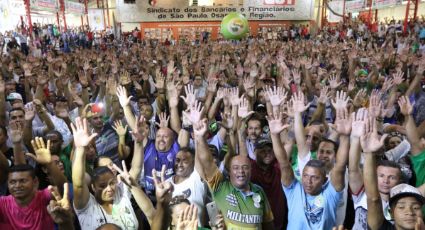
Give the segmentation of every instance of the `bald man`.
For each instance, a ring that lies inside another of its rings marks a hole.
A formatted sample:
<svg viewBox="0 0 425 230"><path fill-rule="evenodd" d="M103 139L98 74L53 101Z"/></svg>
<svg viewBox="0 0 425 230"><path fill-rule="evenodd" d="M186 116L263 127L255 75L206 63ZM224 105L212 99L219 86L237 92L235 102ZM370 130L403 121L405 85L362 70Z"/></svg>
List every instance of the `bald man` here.
<svg viewBox="0 0 425 230"><path fill-rule="evenodd" d="M174 167L176 156L179 151L180 147L177 141L176 135L171 129L167 128L160 128L157 132L154 140L149 140L145 147L144 158L144 172L143 176L140 181L142 185L144 185L146 192L151 199L151 200L155 201L155 188L152 175L152 169L154 169L158 172L161 172L162 165L166 165L165 179L167 179L174 175Z"/></svg>
<svg viewBox="0 0 425 230"><path fill-rule="evenodd" d="M206 132L206 120L205 123L197 126L194 125L196 160L199 165L201 177L206 181L212 193L214 200L224 217L226 225L228 229L274 229L273 216L271 208L266 195L261 187L250 182L251 174L251 163L248 157L243 155L238 155L233 157L230 162L229 174L230 180L226 179L215 164L213 157L209 150L208 146L204 137Z"/></svg>

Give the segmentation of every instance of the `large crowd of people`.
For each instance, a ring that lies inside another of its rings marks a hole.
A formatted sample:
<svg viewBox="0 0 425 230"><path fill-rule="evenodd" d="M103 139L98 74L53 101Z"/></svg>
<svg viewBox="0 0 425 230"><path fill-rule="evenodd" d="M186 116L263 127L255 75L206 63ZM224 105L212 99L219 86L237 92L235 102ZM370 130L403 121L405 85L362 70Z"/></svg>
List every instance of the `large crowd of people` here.
<svg viewBox="0 0 425 230"><path fill-rule="evenodd" d="M398 28L395 22L382 23L375 27L354 20L312 32L305 26L286 27L269 36L267 29L257 37L252 36L237 42L208 40L200 42L166 43L100 36L98 45L84 30L59 34L45 25L30 36L24 27L0 36L0 229L73 229L176 229L180 230L207 229L223 230L252 229L338 229L425 229L423 221L425 194L425 20L410 21L408 29Z"/></svg>

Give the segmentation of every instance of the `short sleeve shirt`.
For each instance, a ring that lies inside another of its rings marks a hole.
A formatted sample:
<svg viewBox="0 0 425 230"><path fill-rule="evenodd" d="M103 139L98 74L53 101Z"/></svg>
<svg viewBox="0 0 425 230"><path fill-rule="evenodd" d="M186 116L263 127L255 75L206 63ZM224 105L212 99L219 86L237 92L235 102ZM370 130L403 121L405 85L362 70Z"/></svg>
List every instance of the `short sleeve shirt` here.
<svg viewBox="0 0 425 230"><path fill-rule="evenodd" d="M107 223L111 223L115 224L119 226L123 229L130 230L134 230L138 229L138 221L135 214L130 201L131 195L126 186L120 183L117 187L112 210L112 214L108 214L101 206L96 200L94 196L91 194L88 202L85 207L81 209L77 209L74 207L75 210L82 229L87 230L94 230L100 226Z"/></svg>
<svg viewBox="0 0 425 230"><path fill-rule="evenodd" d="M14 197L12 195L0 197L0 229L27 230L49 230L54 229L54 223L47 211L47 206L51 199L50 193L47 188L37 192L32 201L27 206L23 207L19 206L16 202Z"/></svg>
<svg viewBox="0 0 425 230"><path fill-rule="evenodd" d="M176 156L180 148L176 139L168 152L158 152L155 147L155 141L150 140L147 144L145 149L144 160L144 167L143 178L142 176L140 182L145 189L146 192L153 200L155 196L154 192L155 188L152 175L152 170L155 169L159 174L156 176L160 176L161 168L162 170L162 165L166 165L165 179L167 179L174 175L174 165Z"/></svg>
<svg viewBox="0 0 425 230"><path fill-rule="evenodd" d="M221 211L224 217L226 225L228 230L245 230L262 229L262 223L270 222L273 221L273 214L269 203L267 197L262 188L257 185L250 183L250 193L245 194L233 186L229 180L225 180L222 173L217 169L210 181L208 181L208 185L212 193L214 199L218 207Z"/></svg>
<svg viewBox="0 0 425 230"><path fill-rule="evenodd" d="M323 185L321 193L315 196L310 195L306 193L302 185L298 180L294 179L292 183L288 187L282 186L287 199L289 209L288 216L288 229L331 229L335 226L336 220L336 210L339 202L342 196L342 191L337 192L329 180Z"/></svg>

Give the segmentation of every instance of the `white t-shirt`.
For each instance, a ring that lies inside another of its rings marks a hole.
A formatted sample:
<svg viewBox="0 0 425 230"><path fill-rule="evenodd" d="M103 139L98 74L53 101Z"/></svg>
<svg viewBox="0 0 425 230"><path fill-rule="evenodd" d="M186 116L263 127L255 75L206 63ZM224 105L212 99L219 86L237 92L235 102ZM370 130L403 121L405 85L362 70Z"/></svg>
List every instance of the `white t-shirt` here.
<svg viewBox="0 0 425 230"><path fill-rule="evenodd" d="M112 210L112 215L108 214L96 200L94 196L91 193L89 200L85 208L80 209L74 208L75 210L82 229L87 230L94 230L100 226L107 223L111 223L115 224L119 226L123 229L130 230L138 230L138 221L135 214L130 201L131 195L127 187L120 183L117 187Z"/></svg>
<svg viewBox="0 0 425 230"><path fill-rule="evenodd" d="M188 199L191 204L195 204L198 208L198 221L202 220L204 208L206 203L205 203L207 195L207 186L202 180L198 172L197 172L195 168L191 175L187 179L182 182L178 184L174 184L174 177L171 177L167 180L173 184L174 190L172 195L173 197L183 195Z"/></svg>
<svg viewBox="0 0 425 230"><path fill-rule="evenodd" d="M357 194L352 194L355 212L355 221L352 230L360 230L367 229L367 197L364 188L362 188L360 192ZM386 200L381 199L382 203L383 211L385 218L389 221L391 220L391 216L389 210L389 202L385 201Z"/></svg>

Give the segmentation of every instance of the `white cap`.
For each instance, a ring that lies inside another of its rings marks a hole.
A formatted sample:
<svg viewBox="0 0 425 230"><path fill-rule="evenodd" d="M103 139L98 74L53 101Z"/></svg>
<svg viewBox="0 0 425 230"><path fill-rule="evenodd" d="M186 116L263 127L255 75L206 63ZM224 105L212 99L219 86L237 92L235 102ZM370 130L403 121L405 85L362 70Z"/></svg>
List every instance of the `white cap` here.
<svg viewBox="0 0 425 230"><path fill-rule="evenodd" d="M422 205L425 204L425 198L418 189L408 184L400 184L393 187L390 192L390 205L394 202L403 197L415 197Z"/></svg>

